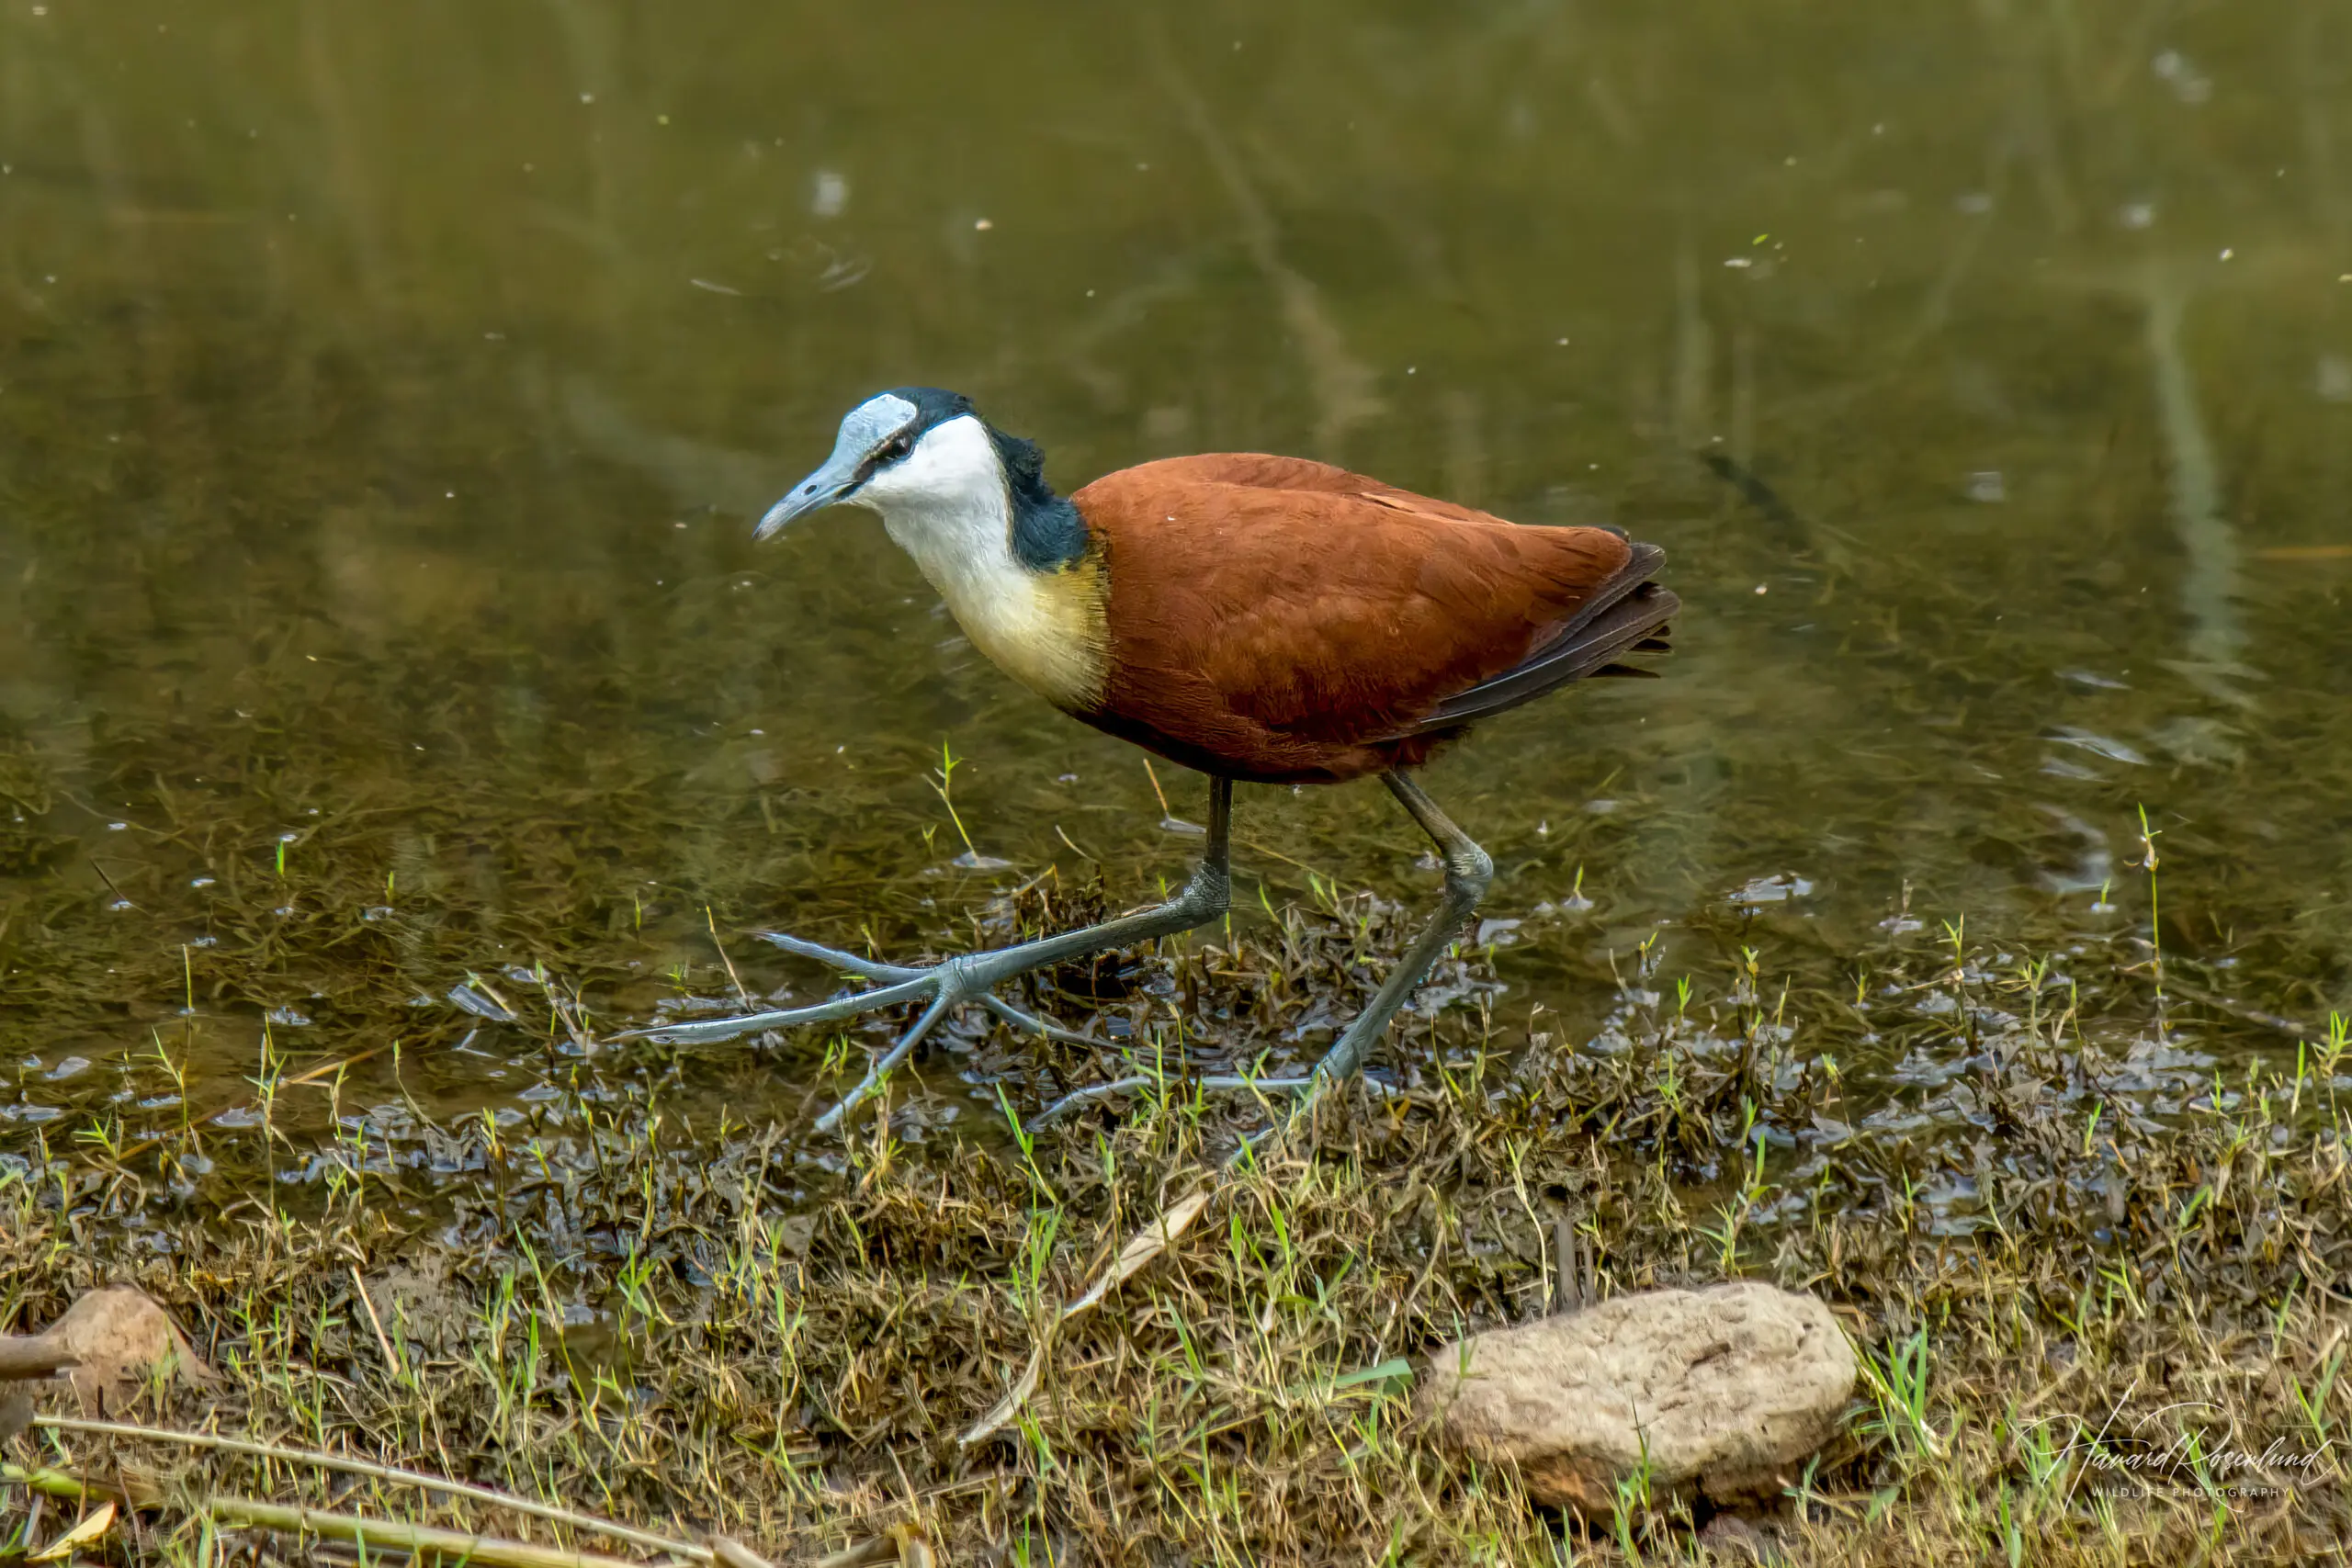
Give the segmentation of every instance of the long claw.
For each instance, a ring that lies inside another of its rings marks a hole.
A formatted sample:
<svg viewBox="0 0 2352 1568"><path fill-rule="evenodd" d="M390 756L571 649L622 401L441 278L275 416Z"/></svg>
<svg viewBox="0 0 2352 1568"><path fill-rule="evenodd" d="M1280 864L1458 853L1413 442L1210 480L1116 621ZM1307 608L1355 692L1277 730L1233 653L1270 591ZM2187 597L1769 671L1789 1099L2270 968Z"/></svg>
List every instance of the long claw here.
<svg viewBox="0 0 2352 1568"><path fill-rule="evenodd" d="M729 1018L658 1025L623 1032L613 1037L621 1040L644 1039L664 1043L696 1044L726 1041L754 1031L833 1021L916 998L935 983L927 970L915 978L807 1008L775 1010Z"/></svg>
<svg viewBox="0 0 2352 1568"><path fill-rule="evenodd" d="M899 982L934 973L933 969L876 961L782 932L764 931L757 933L760 939L790 953L809 958L858 976L877 981ZM1100 1043L1089 1035L1065 1029L989 994L976 998L1005 1021L1056 1043L1091 1046Z"/></svg>
<svg viewBox="0 0 2352 1568"><path fill-rule="evenodd" d="M1030 1128L1043 1126L1089 1104L1167 1083L1181 1088L1191 1086L1208 1092L1247 1092L1261 1096L1275 1093L1298 1094L1316 1092L1325 1080L1314 1075L1285 1077L1261 1077L1233 1075L1216 1075L1189 1079L1148 1073L1138 1074L1070 1091L1029 1120ZM1374 1092L1387 1097L1400 1092L1369 1078L1363 1081Z"/></svg>
<svg viewBox="0 0 2352 1568"><path fill-rule="evenodd" d="M860 977L883 981L903 981L931 973L927 968L882 963L781 932L764 931L756 933L761 940L796 955L809 958Z"/></svg>
<svg viewBox="0 0 2352 1568"><path fill-rule="evenodd" d="M1086 1033L1070 1031L1028 1012L989 993L979 998L982 1003L1004 1021L1057 1043L1092 1047L1102 1043Z"/></svg>
<svg viewBox="0 0 2352 1568"><path fill-rule="evenodd" d="M644 1039L662 1043L700 1044L724 1042L755 1031L835 1021L916 998L933 989L944 976L944 966L913 966L885 964L780 932L760 932L761 939L795 954L817 960L862 978L888 982L874 989L805 1008L768 1011L721 1019L650 1026L616 1034L618 1040ZM1046 1026L1024 1015L1012 1021L1043 1032Z"/></svg>

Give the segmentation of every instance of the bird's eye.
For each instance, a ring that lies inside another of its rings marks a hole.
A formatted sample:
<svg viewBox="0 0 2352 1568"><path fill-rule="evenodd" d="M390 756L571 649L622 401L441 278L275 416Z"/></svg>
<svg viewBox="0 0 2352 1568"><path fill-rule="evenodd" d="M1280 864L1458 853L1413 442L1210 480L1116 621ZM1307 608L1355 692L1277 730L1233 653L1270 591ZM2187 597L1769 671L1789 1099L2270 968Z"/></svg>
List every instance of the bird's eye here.
<svg viewBox="0 0 2352 1568"><path fill-rule="evenodd" d="M876 453L877 457L883 462L894 462L906 457L911 451L911 441L902 434L891 436L881 445Z"/></svg>

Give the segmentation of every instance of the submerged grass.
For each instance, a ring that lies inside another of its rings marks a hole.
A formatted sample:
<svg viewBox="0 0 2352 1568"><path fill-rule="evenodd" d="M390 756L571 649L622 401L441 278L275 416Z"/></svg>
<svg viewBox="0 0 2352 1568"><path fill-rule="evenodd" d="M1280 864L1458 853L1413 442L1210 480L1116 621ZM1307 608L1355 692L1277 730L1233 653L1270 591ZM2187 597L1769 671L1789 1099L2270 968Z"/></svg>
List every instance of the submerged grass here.
<svg viewBox="0 0 2352 1568"><path fill-rule="evenodd" d="M577 996L547 985L548 1092L526 1115L435 1122L409 1100L336 1110L322 1138L266 1114L289 1081L263 1064L259 1126L49 1141L0 1175L0 1316L21 1330L96 1284L129 1278L171 1304L225 1381L212 1395L154 1389L129 1414L415 1468L695 1540L718 1530L781 1558L916 1539L950 1562L1262 1562L1690 1561L2113 1562L2340 1559L2352 1527L2340 1461L2351 1253L2345 1023L2312 1032L2293 1059L2222 1075L2145 1001L2129 946L2027 960L1975 949L1958 927L1879 955L1849 1002L1791 1000L1747 950L1724 974L1665 981L1645 951L1589 1041L1504 1018L1486 951L1456 952L1390 1045L1380 1092L1334 1099L1292 1135L1221 1164L1273 1108L1188 1087L1200 1070L1275 1071L1310 1058L1410 931L1410 919L1368 897L1046 977L1034 999L1102 1033L1099 1051L972 1032L896 1079L843 1141L678 1110L675 1065L597 1048ZM1735 1276L1819 1292L1850 1328L1867 1371L1842 1433L1765 1517L1714 1519L1630 1483L1616 1517L1568 1518L1529 1506L1514 1477L1436 1449L1410 1419L1414 1364L1463 1332L1530 1318L1565 1300ZM39 1461L99 1478L130 1467L171 1500L115 1550L194 1563L268 1547L201 1506L225 1494L607 1551L547 1518L268 1458L44 1428ZM1063 1314L1158 1215L1205 1191L1199 1220L1083 1314ZM1085 920L1100 897L1037 885L989 912L984 929ZM1150 1083L1037 1132L1023 1113L1143 1064ZM1035 1372L1035 1388L976 1442L964 1437ZM1867 1095L1838 1054L1893 1062ZM977 1114L982 1091L1012 1113L1009 1136ZM827 1053L844 1076L863 1053L853 1035Z"/></svg>

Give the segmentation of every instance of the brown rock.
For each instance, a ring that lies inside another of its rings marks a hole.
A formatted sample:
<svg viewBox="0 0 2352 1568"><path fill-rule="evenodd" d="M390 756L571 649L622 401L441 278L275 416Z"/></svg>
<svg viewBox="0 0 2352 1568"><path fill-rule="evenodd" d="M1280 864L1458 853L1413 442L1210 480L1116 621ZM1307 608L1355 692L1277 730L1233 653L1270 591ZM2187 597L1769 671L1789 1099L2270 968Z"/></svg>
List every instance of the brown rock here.
<svg viewBox="0 0 2352 1568"><path fill-rule="evenodd" d="M1738 1281L1701 1291L1665 1290L1619 1297L1578 1313L1479 1335L1437 1354L1416 1403L1444 1440L1481 1461L1516 1464L1535 1501L1604 1516L1617 1505L1616 1483L1647 1462L1653 1500L1693 1488L1722 1506L1771 1500L1833 1432L1857 1377L1851 1347L1826 1304L1755 1281Z"/></svg>
<svg viewBox="0 0 2352 1568"><path fill-rule="evenodd" d="M207 1383L215 1380L212 1371L195 1352L164 1309L143 1292L129 1286L93 1291L80 1298L38 1338L69 1354L74 1363L67 1374L85 1411L95 1415L120 1404L146 1378L150 1368L170 1359L181 1375Z"/></svg>

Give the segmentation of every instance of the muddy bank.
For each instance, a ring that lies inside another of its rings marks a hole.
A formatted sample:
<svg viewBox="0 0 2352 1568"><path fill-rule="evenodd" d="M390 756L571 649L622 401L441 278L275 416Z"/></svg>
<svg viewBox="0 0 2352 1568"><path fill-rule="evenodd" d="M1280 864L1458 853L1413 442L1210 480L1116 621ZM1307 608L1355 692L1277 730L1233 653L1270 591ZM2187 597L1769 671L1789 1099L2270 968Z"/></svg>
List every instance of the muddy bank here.
<svg viewBox="0 0 2352 1568"><path fill-rule="evenodd" d="M91 1285L135 1280L170 1305L223 1382L204 1393L162 1392L130 1414L353 1451L691 1535L716 1529L785 1559L913 1529L948 1561L1539 1561L1762 1546L1801 1561L1912 1561L1937 1552L2051 1562L2307 1556L2349 1527L2335 1455L2351 1261L2340 1021L2278 1068L2222 1075L2141 1009L2084 1011L2092 967L1923 945L1879 976L1917 1037L1911 1082L1861 1101L1821 1032L1855 1026L1795 1010L1759 972L1628 979L1605 1029L1576 1048L1501 1015L1482 953L1459 954L1361 1089L1226 1170L1217 1163L1272 1107L1186 1091L1181 1068L1283 1066L1243 1041L1315 1043L1408 923L1364 904L1059 982L1031 999L1102 1032L1105 1059L973 1025L900 1077L845 1141L669 1108L682 1064L552 1031L546 1094L528 1118L431 1119L341 1104L334 1137L212 1125L111 1146L102 1126L49 1136L6 1172L9 1327L37 1326ZM1860 1348L1864 1390L1826 1450L1774 1506L1727 1522L1634 1494L1592 1517L1532 1506L1513 1474L1452 1456L1408 1418L1419 1359L1466 1331L1530 1320L1559 1303L1564 1238L1577 1293L1756 1278L1821 1295ZM427 1522L544 1536L545 1522L289 1467L50 1432L43 1456L67 1468L134 1462L187 1489L355 1506ZM1017 1111L1143 1057L1167 1064L1168 1084L1036 1132L981 1114L976 1081ZM1189 1198L1197 1219L1083 1315L1046 1333L1137 1231ZM1001 917L1078 920L1091 910L1035 905Z"/></svg>

